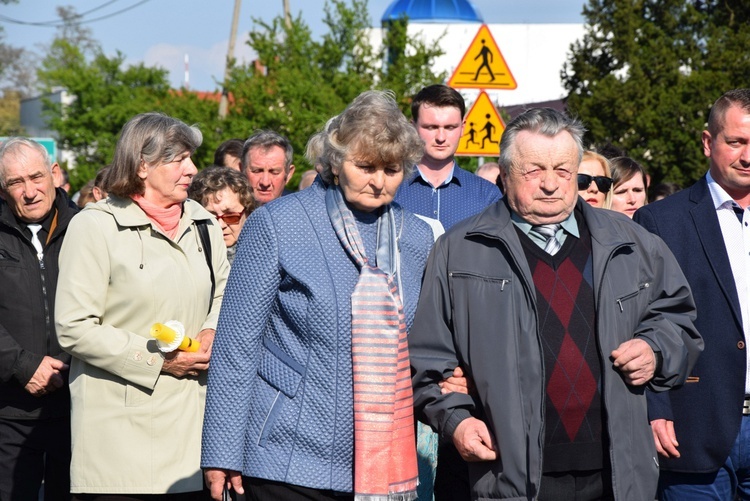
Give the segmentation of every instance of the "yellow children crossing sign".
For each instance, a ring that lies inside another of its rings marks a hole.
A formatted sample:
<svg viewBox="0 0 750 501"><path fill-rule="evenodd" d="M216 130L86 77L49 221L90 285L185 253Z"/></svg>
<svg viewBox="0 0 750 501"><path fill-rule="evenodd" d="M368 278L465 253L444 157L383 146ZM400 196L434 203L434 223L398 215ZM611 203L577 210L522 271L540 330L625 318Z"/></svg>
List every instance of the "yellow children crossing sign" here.
<svg viewBox="0 0 750 501"><path fill-rule="evenodd" d="M499 144L500 138L505 129L505 125L487 94L482 91L466 116L463 132L456 155L475 156L486 156L497 157L499 153Z"/></svg>
<svg viewBox="0 0 750 501"><path fill-rule="evenodd" d="M499 48L487 26L483 24L480 28L465 54L448 82L448 86L455 88L494 89L506 89L510 90L518 88L516 82L501 53Z"/></svg>

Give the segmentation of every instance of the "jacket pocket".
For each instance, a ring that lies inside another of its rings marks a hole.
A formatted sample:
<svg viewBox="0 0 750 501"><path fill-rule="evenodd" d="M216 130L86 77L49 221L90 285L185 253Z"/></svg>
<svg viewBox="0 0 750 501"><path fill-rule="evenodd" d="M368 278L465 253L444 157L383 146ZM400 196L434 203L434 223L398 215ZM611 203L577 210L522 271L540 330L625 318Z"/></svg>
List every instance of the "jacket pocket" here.
<svg viewBox="0 0 750 501"><path fill-rule="evenodd" d="M460 280L478 280L490 284L499 285L501 293L504 290L506 285L510 283L510 279L495 277L487 276L466 272L451 271L447 273L451 279Z"/></svg>
<svg viewBox="0 0 750 501"><path fill-rule="evenodd" d="M517 353L516 336L506 334L517 331L511 320L516 312L518 291L513 289L519 285L511 279L511 275L486 275L470 271L448 270L449 291L451 300L450 321L453 326L453 338L460 365L484 367L487 362L492 366L497 366L497 357L505 353ZM463 335L472 332L471 336Z"/></svg>
<svg viewBox="0 0 750 501"><path fill-rule="evenodd" d="M623 313L629 302L635 298L644 290L650 287L650 282L645 282L638 285L638 289L634 291L619 297L615 300L620 312Z"/></svg>
<svg viewBox="0 0 750 501"><path fill-rule="evenodd" d="M305 368L295 360L285 353L277 346L269 340L264 339L264 348L258 371L258 375L271 386L280 391L289 398L293 398L297 392L305 373Z"/></svg>
<svg viewBox="0 0 750 501"><path fill-rule="evenodd" d="M257 445L261 447L265 447L268 441L268 439L282 409L283 403L282 393L277 390L274 399L262 425L258 439Z"/></svg>
<svg viewBox="0 0 750 501"><path fill-rule="evenodd" d="M0 248L0 267L7 267L22 268L26 267L22 264L21 256L7 249Z"/></svg>
<svg viewBox="0 0 750 501"><path fill-rule="evenodd" d="M263 393L273 393L264 397L272 399L268 410L261 426L257 441L258 446L265 447L287 401L295 397L305 374L305 368L268 339L264 339L263 344L264 348L258 370L259 377L270 386Z"/></svg>

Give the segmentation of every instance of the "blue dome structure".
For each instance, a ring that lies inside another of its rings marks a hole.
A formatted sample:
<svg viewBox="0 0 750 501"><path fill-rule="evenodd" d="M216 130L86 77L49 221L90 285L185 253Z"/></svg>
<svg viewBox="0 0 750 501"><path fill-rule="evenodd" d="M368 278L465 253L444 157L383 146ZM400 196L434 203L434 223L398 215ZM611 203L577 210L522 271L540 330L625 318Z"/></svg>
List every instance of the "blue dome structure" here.
<svg viewBox="0 0 750 501"><path fill-rule="evenodd" d="M406 15L411 22L431 23L484 22L480 12L467 0L394 0L386 10L380 22L385 25Z"/></svg>

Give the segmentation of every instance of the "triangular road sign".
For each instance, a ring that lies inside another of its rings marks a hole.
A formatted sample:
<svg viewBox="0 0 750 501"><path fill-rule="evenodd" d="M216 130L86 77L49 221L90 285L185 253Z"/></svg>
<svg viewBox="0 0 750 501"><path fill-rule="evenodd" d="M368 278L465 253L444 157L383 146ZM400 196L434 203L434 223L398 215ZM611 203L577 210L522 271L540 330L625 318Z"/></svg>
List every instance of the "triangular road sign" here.
<svg viewBox="0 0 750 501"><path fill-rule="evenodd" d="M491 89L495 90L500 89L511 90L517 88L517 84L500 51L487 25L483 24L479 30L447 84L449 87L458 88Z"/></svg>
<svg viewBox="0 0 750 501"><path fill-rule="evenodd" d="M505 129L505 125L488 95L482 91L466 116L464 129L456 155L475 156L484 156L495 157L499 156L499 144L500 138Z"/></svg>

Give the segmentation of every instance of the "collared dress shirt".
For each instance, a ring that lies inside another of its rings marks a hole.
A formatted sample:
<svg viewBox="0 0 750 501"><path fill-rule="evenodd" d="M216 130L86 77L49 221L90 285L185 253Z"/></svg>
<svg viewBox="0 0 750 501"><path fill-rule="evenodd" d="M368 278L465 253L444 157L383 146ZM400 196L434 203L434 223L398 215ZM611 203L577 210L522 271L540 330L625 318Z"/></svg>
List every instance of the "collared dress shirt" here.
<svg viewBox="0 0 750 501"><path fill-rule="evenodd" d="M717 212L717 216L729 259L739 300L743 327L747 343L750 332L750 277L750 208L741 209L728 193L714 180L709 172L706 176L709 190ZM745 393L750 396L750 349L748 355L745 386ZM743 216L741 221L739 215Z"/></svg>
<svg viewBox="0 0 750 501"><path fill-rule="evenodd" d="M501 196L499 188L493 184L454 164L453 169L446 180L436 188L431 185L417 167L413 175L404 181L396 194L395 201L405 208L413 213L438 220L443 226L447 230L456 223L481 212L486 207L500 200Z"/></svg>

